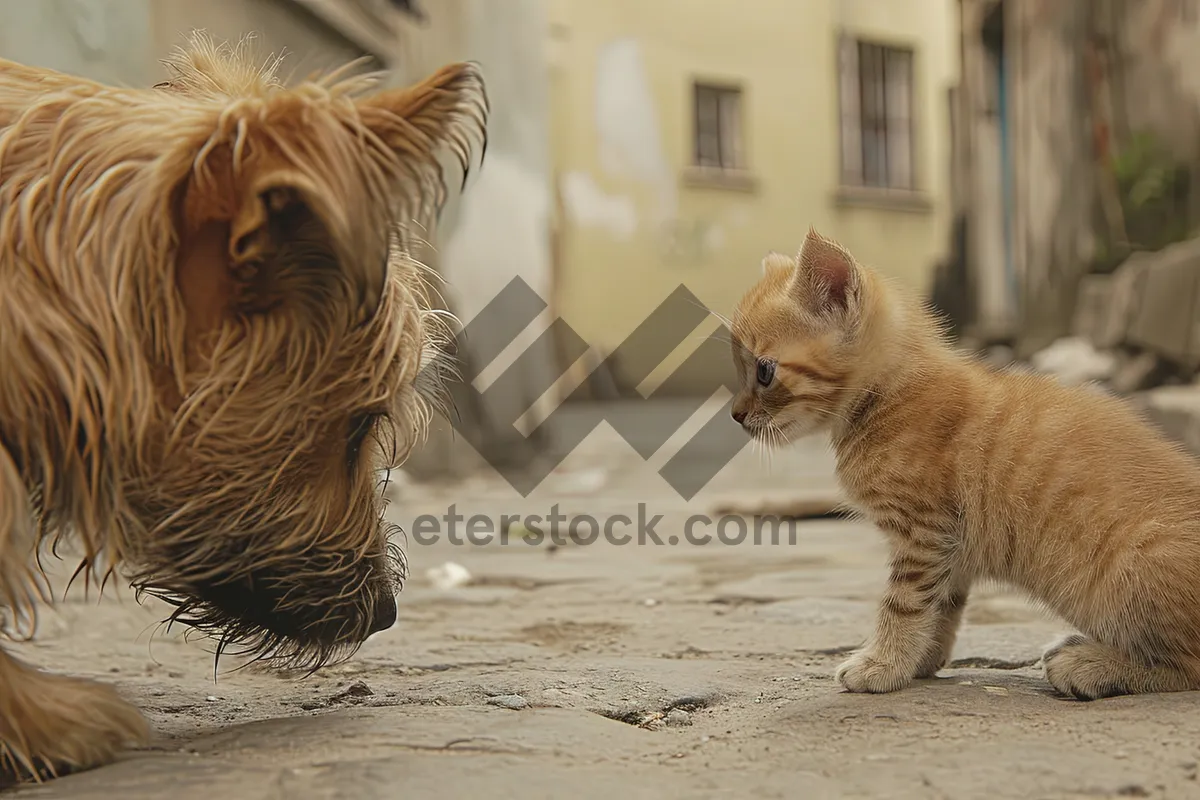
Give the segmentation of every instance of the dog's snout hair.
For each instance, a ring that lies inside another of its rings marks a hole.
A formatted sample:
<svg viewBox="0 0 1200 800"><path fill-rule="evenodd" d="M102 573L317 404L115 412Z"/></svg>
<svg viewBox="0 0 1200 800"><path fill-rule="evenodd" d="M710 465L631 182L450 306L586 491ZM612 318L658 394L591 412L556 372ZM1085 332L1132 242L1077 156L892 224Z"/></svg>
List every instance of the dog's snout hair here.
<svg viewBox="0 0 1200 800"><path fill-rule="evenodd" d="M427 426L444 368L428 361L448 332L427 303L427 271L408 254L409 231L428 228L448 197L442 155L449 151L465 173L486 142L487 101L480 70L468 62L446 66L414 86L377 91L377 78L344 70L286 87L276 76L279 60L255 61L247 44L218 45L200 33L165 62L170 78L151 89L116 88L57 72L0 60L0 349L5 359L0 411L0 637L30 636L38 604L49 599L34 553L43 542L77 548L83 573L104 580L119 571L139 590L174 605L171 619L215 636L218 649L289 667L317 668L352 653L368 636L392 626L406 564L385 520L377 475L402 461ZM34 777L91 765L110 758L116 742L144 735L144 723L107 690L74 680L54 688L0 648L0 776ZM82 739L50 735L95 711L89 751L63 749ZM70 711L43 698L47 687L71 701Z"/></svg>

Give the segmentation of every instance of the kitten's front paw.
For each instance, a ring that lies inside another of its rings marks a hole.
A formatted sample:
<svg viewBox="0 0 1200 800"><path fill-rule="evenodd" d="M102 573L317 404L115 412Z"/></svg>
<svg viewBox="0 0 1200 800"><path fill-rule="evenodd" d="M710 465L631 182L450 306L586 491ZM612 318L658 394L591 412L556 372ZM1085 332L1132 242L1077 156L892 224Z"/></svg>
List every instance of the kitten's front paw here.
<svg viewBox="0 0 1200 800"><path fill-rule="evenodd" d="M857 653L839 667L835 675L836 680L841 683L846 690L851 692L884 693L892 692L906 687L911 682L912 676L902 671L895 666L880 659L874 653L865 650Z"/></svg>

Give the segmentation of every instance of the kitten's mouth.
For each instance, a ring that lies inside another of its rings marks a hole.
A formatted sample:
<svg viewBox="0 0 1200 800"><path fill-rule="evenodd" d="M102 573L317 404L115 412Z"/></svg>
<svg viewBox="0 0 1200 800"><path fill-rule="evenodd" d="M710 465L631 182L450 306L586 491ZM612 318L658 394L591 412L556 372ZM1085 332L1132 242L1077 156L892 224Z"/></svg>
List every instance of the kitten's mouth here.
<svg viewBox="0 0 1200 800"><path fill-rule="evenodd" d="M757 442L772 447L782 446L790 443L795 439L805 436L813 431L813 426L793 419L782 423L754 424L743 425L744 430Z"/></svg>
<svg viewBox="0 0 1200 800"><path fill-rule="evenodd" d="M779 426L771 424L744 424L743 428L753 440L771 446L780 444L786 441L787 431L787 426Z"/></svg>

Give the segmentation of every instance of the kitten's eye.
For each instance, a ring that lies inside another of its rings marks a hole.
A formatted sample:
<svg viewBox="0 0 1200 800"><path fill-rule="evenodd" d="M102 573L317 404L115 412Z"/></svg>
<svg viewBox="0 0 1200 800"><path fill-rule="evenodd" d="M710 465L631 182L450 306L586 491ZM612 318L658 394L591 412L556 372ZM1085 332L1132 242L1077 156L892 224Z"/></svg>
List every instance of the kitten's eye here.
<svg viewBox="0 0 1200 800"><path fill-rule="evenodd" d="M764 387L768 387L772 382L775 376L776 366L774 362L766 360L759 360L757 363L757 374L756 372L757 382Z"/></svg>

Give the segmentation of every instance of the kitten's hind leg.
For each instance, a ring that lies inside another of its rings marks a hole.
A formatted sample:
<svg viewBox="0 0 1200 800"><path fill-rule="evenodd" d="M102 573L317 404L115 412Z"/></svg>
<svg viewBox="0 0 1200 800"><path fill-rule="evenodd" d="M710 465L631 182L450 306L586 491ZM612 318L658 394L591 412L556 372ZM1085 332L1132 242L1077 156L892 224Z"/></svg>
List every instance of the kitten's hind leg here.
<svg viewBox="0 0 1200 800"><path fill-rule="evenodd" d="M1167 664L1148 665L1114 648L1079 634L1074 634L1065 637L1048 647L1042 656L1046 678L1056 690L1065 695L1081 700L1091 700L1122 695L1187 691L1200 688L1200 676L1194 664L1191 669Z"/></svg>

